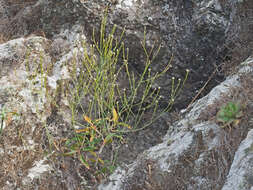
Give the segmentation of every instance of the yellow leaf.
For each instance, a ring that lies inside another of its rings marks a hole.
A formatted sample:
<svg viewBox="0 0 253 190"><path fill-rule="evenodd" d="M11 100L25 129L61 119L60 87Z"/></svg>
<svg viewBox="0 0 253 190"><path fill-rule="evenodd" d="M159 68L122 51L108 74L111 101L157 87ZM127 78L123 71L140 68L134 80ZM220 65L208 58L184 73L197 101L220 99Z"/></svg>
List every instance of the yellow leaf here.
<svg viewBox="0 0 253 190"><path fill-rule="evenodd" d="M85 115L83 116L85 121L92 125L93 125L93 124L91 120L88 116Z"/></svg>
<svg viewBox="0 0 253 190"><path fill-rule="evenodd" d="M93 151L89 151L91 154L92 155L95 157L97 157L97 154Z"/></svg>
<svg viewBox="0 0 253 190"><path fill-rule="evenodd" d="M103 165L104 165L104 161L94 152L92 151L88 151L95 157L96 157L99 162ZM90 159L90 160L95 162L97 161L91 158Z"/></svg>
<svg viewBox="0 0 253 190"><path fill-rule="evenodd" d="M98 156L98 161L103 165L104 165L104 161L100 158Z"/></svg>
<svg viewBox="0 0 253 190"><path fill-rule="evenodd" d="M240 121L241 120L237 119L233 121L234 126L237 127L239 125Z"/></svg>
<svg viewBox="0 0 253 190"><path fill-rule="evenodd" d="M112 137L106 137L103 142L104 145L108 143L112 142Z"/></svg>
<svg viewBox="0 0 253 190"><path fill-rule="evenodd" d="M117 112L115 108L113 108L113 119L112 119L115 125L116 124L118 123L118 116Z"/></svg>
<svg viewBox="0 0 253 190"><path fill-rule="evenodd" d="M89 131L91 129L89 128L85 128L83 129L79 129L75 130L76 133L80 133Z"/></svg>
<svg viewBox="0 0 253 190"><path fill-rule="evenodd" d="M89 158L91 159L88 160L94 163L98 162L96 160L96 159Z"/></svg>
<svg viewBox="0 0 253 190"><path fill-rule="evenodd" d="M125 126L129 129L133 128L129 125Z"/></svg>

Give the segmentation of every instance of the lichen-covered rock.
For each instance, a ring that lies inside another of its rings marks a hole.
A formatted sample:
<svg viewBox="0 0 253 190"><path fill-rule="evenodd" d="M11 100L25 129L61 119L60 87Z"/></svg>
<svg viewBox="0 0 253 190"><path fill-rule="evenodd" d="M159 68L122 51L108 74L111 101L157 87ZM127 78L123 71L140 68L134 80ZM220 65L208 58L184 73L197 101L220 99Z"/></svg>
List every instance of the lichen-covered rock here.
<svg viewBox="0 0 253 190"><path fill-rule="evenodd" d="M49 165L48 155L44 155L45 142L46 135L53 135L60 125L66 130L69 125L62 120L58 124L56 118L53 122L48 119L53 116L55 102L58 95L55 83L59 80L68 78L68 71L65 71L56 65L52 65L52 58L48 52L51 42L43 37L29 37L16 39L0 45L0 64L1 70L0 79L0 96L1 124L0 139L1 143L0 148L1 177L0 182L0 187L4 189L26 188L25 189L33 188L33 181L37 179L48 179L48 173L53 170L52 165ZM64 108L64 103L58 100L58 105L62 107L65 117L65 121L71 122L67 118L68 113ZM53 183L57 183L57 177L53 177L51 182L47 183L48 187ZM48 68L53 68L50 76ZM61 98L63 102L67 100Z"/></svg>
<svg viewBox="0 0 253 190"><path fill-rule="evenodd" d="M68 95L65 90L66 85L71 78L71 62L74 56L78 57L84 52L80 42L85 39L88 45L92 38L94 26L96 38L99 32L99 27L105 8L108 8L108 30L116 23L118 36L125 27L125 47L129 47L129 64L136 73L142 72L146 57L140 44L144 37L144 27L146 27L146 41L148 50L157 42L161 44L160 52L154 60L152 71L154 73L163 69L173 55L172 68L173 75L179 78L184 78L186 67L192 71L189 79L175 106L179 109L185 107L187 102L222 61L227 49L226 45L238 37L243 28L250 30L249 22L241 23L241 17L248 18L252 13L242 6L253 5L250 0L235 0L231 1L217 0L161 0L151 1L117 0L107 1L95 0L91 1L75 0L27 0L23 3L13 0L0 0L0 33L5 37L0 47L0 184L0 188L7 189L76 189L80 188L95 189L102 176L96 177L75 158L59 157L60 149L59 145L71 130L71 115L68 103ZM225 81L215 88L207 95L182 112L184 118L172 125L165 136L168 126L163 123L157 130L153 128L147 135L142 131L133 135L134 143L123 145L119 151L122 164L108 179L97 188L103 190L126 189L165 189L193 189L250 189L252 185L251 140L252 132L248 133L249 128L252 128L252 95L252 58L249 58ZM230 126L223 128L216 120L216 115L222 105L229 101L238 101L243 107L243 117L238 119ZM164 100L167 104L171 81L169 72L157 84L161 89ZM153 145L143 153L134 161L136 154ZM20 36L20 38L4 43L3 42ZM244 38L248 44L251 38ZM253 53L249 48L247 56Z"/></svg>
<svg viewBox="0 0 253 190"><path fill-rule="evenodd" d="M91 39L93 27L98 31L101 18L106 7L108 8L108 27L116 23L119 30L126 29L126 38L125 42L130 51L129 56L129 61L138 72L142 71L145 60L145 55L140 43L143 38L145 26L147 28L146 37L147 44L149 48L157 42L161 45L160 53L154 61L155 63L153 67L154 72L161 70L169 61L173 55L173 67L171 71L173 75L179 78L183 78L185 74L185 69L190 69L192 72L188 80L190 82L185 88L185 93L180 96L180 102L187 102L196 90L202 87L204 83L217 66L221 64L227 51L227 44L231 44L234 39L240 32L240 23L234 21L238 16L238 11L237 9L240 4L247 3L247 1L226 1L218 0L186 1L182 0L164 1L153 1L149 0L143 1L124 0L116 1L94 1L68 0L58 1L53 0L49 1L28 1L27 4L18 11L9 13L8 21L0 27L0 31L13 37L43 32L48 38L54 39L62 30L71 30L74 25L82 26L83 31L88 38L86 39ZM164 93L169 90L170 78L168 73L158 84L162 87ZM16 4L10 1L7 7L16 7ZM181 103L177 103L177 107L182 108L185 106ZM213 82L211 86L217 84Z"/></svg>

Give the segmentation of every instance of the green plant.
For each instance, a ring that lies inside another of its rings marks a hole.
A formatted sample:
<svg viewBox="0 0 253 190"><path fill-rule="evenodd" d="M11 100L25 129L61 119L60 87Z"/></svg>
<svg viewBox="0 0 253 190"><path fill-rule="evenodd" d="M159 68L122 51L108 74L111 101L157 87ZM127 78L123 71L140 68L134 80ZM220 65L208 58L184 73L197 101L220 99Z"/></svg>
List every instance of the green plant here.
<svg viewBox="0 0 253 190"><path fill-rule="evenodd" d="M72 80L69 89L72 94L69 102L72 113L72 123L74 127L78 126L72 138L66 140L65 145L67 148L64 154L78 157L81 162L89 169L92 162L96 165L99 163L104 164L100 156L105 146L116 140L122 141L125 133L141 130L149 126L155 121L160 118L163 113L169 111L183 86L188 76L188 70L183 81L179 79L177 83L173 77L170 98L166 108L159 110L160 94L160 88L153 88L156 80L167 72L171 66L169 62L161 73L152 73L151 68L152 62L158 54L160 47L156 50L154 45L148 52L145 42L146 33L141 44L146 56L146 62L142 73L138 74L130 70L128 63L128 49L125 49L122 39L124 34L123 30L118 40L114 35L117 27L115 25L108 36L106 33L106 24L107 22L106 15L102 21L99 40L96 39L94 31L93 34L93 45L88 47L85 41L82 42L83 51L82 64L77 66L77 60L72 61L72 73L71 71ZM121 88L122 78L125 82L127 87ZM148 119L143 117L148 113L150 114Z"/></svg>
<svg viewBox="0 0 253 190"><path fill-rule="evenodd" d="M222 106L220 110L217 114L217 119L218 121L223 123L223 125L222 127L230 126L233 122L235 124L239 122L239 120L238 120L242 115L241 107L239 103L229 102L226 105Z"/></svg>

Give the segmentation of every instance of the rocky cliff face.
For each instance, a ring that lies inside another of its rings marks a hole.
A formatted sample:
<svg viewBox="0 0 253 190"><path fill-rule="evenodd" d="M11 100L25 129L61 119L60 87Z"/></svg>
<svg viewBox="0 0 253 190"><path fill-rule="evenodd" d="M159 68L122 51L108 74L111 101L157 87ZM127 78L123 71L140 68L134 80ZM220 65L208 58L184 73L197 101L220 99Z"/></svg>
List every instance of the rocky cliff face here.
<svg viewBox="0 0 253 190"><path fill-rule="evenodd" d="M5 189L34 189L34 187L52 189L76 189L80 188L93 189L222 189L250 189L252 185L251 159L252 139L252 84L252 58L248 58L252 53L252 25L251 20L253 5L251 1L194 0L190 1L181 0L157 1L146 0L142 1L126 0L109 1L35 0L18 1L12 0L0 1L0 79L0 108L1 112L0 135L0 164L0 188ZM167 102L170 89L171 77L184 78L186 68L191 70L190 77L174 106L178 109L185 108L196 93L212 75L207 87L202 90L202 96L212 89L207 95L182 112L178 121L172 123L167 115L149 129L136 133L126 139L131 143L122 146L118 152L120 165L107 181L94 175L94 171L87 170L74 158L59 157L58 153L62 138L72 131L71 114L67 99L71 96L65 93L64 85L71 79L71 70L70 63L76 53L82 53L82 39L90 45L94 27L97 32L106 7L108 11L108 32L113 24L117 25L117 36L125 29L126 33L124 38L125 46L129 48L129 64L136 73L141 73L144 68L144 52L139 43L144 37L144 28L146 28L146 42L149 50L153 45L161 44L161 49L153 64L152 72L161 71L172 57L172 69L159 80L156 85L161 87L163 101ZM217 113L221 107L229 101L241 102L243 114L240 118L236 118L237 123L221 128L225 124L217 122ZM214 88L224 77L223 68L232 73L226 80ZM243 63L231 72L230 69L233 64Z"/></svg>
<svg viewBox="0 0 253 190"><path fill-rule="evenodd" d="M235 39L239 34L239 27L236 22L237 15L245 16L239 9L242 3L236 1L226 2L218 0L212 1L186 1L182 0L168 1L134 1L130 0L120 1L60 1L37 1L33 0L27 1L22 5L10 0L1 3L3 8L2 14L3 20L1 29L5 35L11 38L26 35L33 33L43 32L46 37L53 39L63 30L72 30L72 27L76 25L82 26L81 30L87 35L87 39L91 38L93 27L99 28L100 19L103 14L103 10L108 7L109 11L110 24L117 24L119 29L126 28L126 45L130 50L130 60L135 69L139 71L143 69L143 59L144 55L140 43L144 33L144 27L148 28L146 37L149 47L156 43L162 44L159 56L157 57L155 71L161 69L173 57L173 74L177 77L184 78L184 69L191 69L192 73L189 80L192 85L185 88L185 95L182 95L181 102L189 101L188 97L192 97L194 91L202 87L205 82L214 70L224 61L226 53L232 48L231 38ZM169 83L168 76L165 76L159 86L163 86L165 93L168 89ZM222 79L222 75L216 73L216 78ZM213 82L209 84L213 86L218 83ZM248 4L245 0L244 4Z"/></svg>

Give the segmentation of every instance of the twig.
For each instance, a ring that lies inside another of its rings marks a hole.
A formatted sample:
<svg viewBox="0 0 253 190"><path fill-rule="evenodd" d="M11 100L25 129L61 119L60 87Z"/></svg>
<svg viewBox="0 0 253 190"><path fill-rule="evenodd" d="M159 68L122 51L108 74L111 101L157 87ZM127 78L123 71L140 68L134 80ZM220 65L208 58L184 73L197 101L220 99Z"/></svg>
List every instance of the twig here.
<svg viewBox="0 0 253 190"><path fill-rule="evenodd" d="M213 77L217 70L217 67L210 76L204 85L199 91L196 95L192 100L188 106L187 106L186 110L188 110L199 96L201 93L205 88L210 81Z"/></svg>

